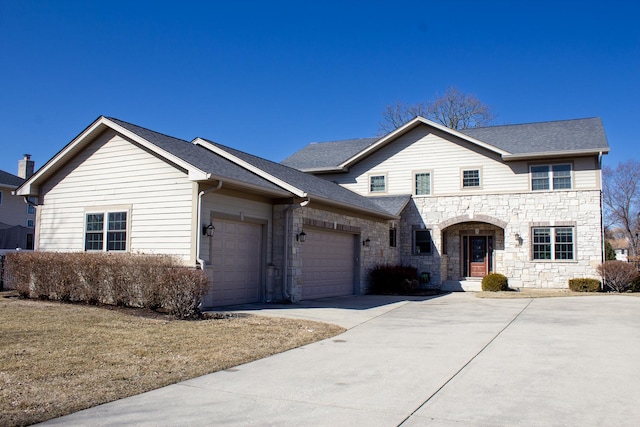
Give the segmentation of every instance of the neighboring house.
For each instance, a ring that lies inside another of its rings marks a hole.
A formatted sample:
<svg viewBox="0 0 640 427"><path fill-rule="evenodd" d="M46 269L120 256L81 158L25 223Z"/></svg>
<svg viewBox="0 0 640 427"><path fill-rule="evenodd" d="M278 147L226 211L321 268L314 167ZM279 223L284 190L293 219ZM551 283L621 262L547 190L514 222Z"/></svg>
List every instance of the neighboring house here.
<svg viewBox="0 0 640 427"><path fill-rule="evenodd" d="M400 262L417 267L419 271L430 273L431 283L444 289L480 290L480 279L491 271L507 275L511 287L547 287L566 288L570 278L598 277L596 268L603 260L601 201L601 159L609 150L601 120L596 118L467 129L460 131L452 130L425 119L418 117L384 137L310 144L281 163L334 182L364 197L406 197L406 204L396 225Z"/></svg>
<svg viewBox="0 0 640 427"><path fill-rule="evenodd" d="M379 262L400 262L396 248L364 246L366 239L386 242L390 221L398 221L401 206L393 203L380 206L374 201L321 178L199 138L190 143L112 118L100 117L61 150L18 189L16 194L37 198L36 249L50 251L92 251L173 254L189 265L202 265L213 283L204 301L205 307L285 299L297 300L331 296L358 294L367 291L367 272Z"/></svg>
<svg viewBox="0 0 640 427"><path fill-rule="evenodd" d="M0 249L33 249L35 220L36 209L34 203L27 203L23 196L17 196L12 194L18 187L24 183L25 179L33 174L34 162L30 159L30 155L25 155L24 159L20 160L18 164L18 176L0 170Z"/></svg>
<svg viewBox="0 0 640 427"><path fill-rule="evenodd" d="M628 262L629 258L629 248L630 246L628 238L619 238L615 239L609 241L614 251L616 256L616 260Z"/></svg>

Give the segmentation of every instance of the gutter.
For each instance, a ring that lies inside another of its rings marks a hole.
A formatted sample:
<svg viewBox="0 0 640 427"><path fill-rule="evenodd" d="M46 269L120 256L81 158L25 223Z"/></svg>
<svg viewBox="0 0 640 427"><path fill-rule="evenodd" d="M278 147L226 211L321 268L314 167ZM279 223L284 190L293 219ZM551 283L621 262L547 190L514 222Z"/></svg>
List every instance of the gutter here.
<svg viewBox="0 0 640 427"><path fill-rule="evenodd" d="M206 263L200 256L202 234L200 229L202 225L201 226L202 208L202 199L204 195L213 192L220 190L222 187L222 180L218 180L218 184L216 187L208 189L209 190L200 191L198 195L197 212L197 220L198 226L196 236L197 244L197 258L196 260L200 267L203 271Z"/></svg>
<svg viewBox="0 0 640 427"><path fill-rule="evenodd" d="M601 151L598 155L598 165L600 172L600 217L601 225L600 223L601 231L601 263L604 263L606 261L605 254L605 235L603 215L603 183L602 168L603 152ZM605 269L602 268L603 274L600 291L604 291L606 278L605 277Z"/></svg>
<svg viewBox="0 0 640 427"><path fill-rule="evenodd" d="M287 289L290 287L289 280L289 274L288 269L290 253L290 241L291 243L290 235L290 220L289 218L293 211L294 210L307 206L311 200L308 196L307 199L298 204L293 204L287 207L285 211L285 242L284 246L285 250L284 259L284 278L283 282L282 291L283 297L286 301L291 302L291 296Z"/></svg>

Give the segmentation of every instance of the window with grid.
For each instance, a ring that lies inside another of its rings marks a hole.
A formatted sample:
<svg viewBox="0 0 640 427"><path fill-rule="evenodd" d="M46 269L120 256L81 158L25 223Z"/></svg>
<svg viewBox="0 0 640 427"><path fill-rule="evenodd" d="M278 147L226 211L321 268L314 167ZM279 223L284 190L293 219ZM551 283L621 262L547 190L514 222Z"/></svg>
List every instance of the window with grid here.
<svg viewBox="0 0 640 427"><path fill-rule="evenodd" d="M539 165L531 167L531 187L533 191L546 190L572 189L572 178L571 173L572 169L570 164L559 164L557 165Z"/></svg>
<svg viewBox="0 0 640 427"><path fill-rule="evenodd" d="M463 188L480 187L480 172L477 168L473 170L463 170Z"/></svg>
<svg viewBox="0 0 640 427"><path fill-rule="evenodd" d="M389 231L389 246L392 247L397 247L397 232L395 228L390 228Z"/></svg>
<svg viewBox="0 0 640 427"><path fill-rule="evenodd" d="M428 172L421 173L415 173L415 195L427 195L431 194L431 174Z"/></svg>
<svg viewBox="0 0 640 427"><path fill-rule="evenodd" d="M370 192L386 192L386 176L384 175L377 175L375 176L371 176L370 179Z"/></svg>
<svg viewBox="0 0 640 427"><path fill-rule="evenodd" d="M574 260L574 227L536 227L532 229L532 254L534 260Z"/></svg>
<svg viewBox="0 0 640 427"><path fill-rule="evenodd" d="M103 213L90 213L86 215L85 228L85 251L127 251L127 212L105 212Z"/></svg>

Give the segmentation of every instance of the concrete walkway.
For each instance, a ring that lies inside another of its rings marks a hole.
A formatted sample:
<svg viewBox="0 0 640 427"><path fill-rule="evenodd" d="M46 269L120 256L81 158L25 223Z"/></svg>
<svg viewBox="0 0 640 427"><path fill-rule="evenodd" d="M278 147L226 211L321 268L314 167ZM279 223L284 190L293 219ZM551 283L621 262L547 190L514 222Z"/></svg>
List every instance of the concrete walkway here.
<svg viewBox="0 0 640 427"><path fill-rule="evenodd" d="M342 335L271 357L49 421L46 425L115 425L340 426L604 426L637 426L640 420L640 298L613 295L534 299L480 299L471 294L457 293L433 298L353 297L317 301L304 305L252 307L254 313L306 318L339 324L350 329Z"/></svg>

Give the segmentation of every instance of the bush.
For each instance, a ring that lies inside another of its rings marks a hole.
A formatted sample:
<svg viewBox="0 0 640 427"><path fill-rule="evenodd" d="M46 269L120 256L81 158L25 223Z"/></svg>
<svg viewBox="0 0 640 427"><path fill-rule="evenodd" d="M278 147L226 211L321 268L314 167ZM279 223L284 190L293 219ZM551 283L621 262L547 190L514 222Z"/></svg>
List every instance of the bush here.
<svg viewBox="0 0 640 427"><path fill-rule="evenodd" d="M632 283L637 279L639 274L637 269L634 264L622 261L607 261L598 266L598 272L603 278L605 289L616 292L624 292L631 289Z"/></svg>
<svg viewBox="0 0 640 427"><path fill-rule="evenodd" d="M631 282L629 291L630 290L632 292L640 292L640 275L637 277Z"/></svg>
<svg viewBox="0 0 640 427"><path fill-rule="evenodd" d="M569 280L569 290L576 292L600 292L600 282L598 279L590 278L575 278Z"/></svg>
<svg viewBox="0 0 640 427"><path fill-rule="evenodd" d="M400 294L413 291L418 288L417 273L417 268L409 266L384 264L374 267L369 274L371 288L369 293L380 294Z"/></svg>
<svg viewBox="0 0 640 427"><path fill-rule="evenodd" d="M209 282L204 272L182 266L178 260L171 256L97 253L19 252L7 254L5 258L5 268L7 279L7 288L16 289L21 297L46 299L93 304L104 304L131 307L143 307L155 310L163 309L180 318L190 318L198 315L200 302L208 288Z"/></svg>
<svg viewBox="0 0 640 427"><path fill-rule="evenodd" d="M500 291L507 291L509 290L507 277L499 273L490 273L482 278L482 290L485 291L495 292Z"/></svg>

